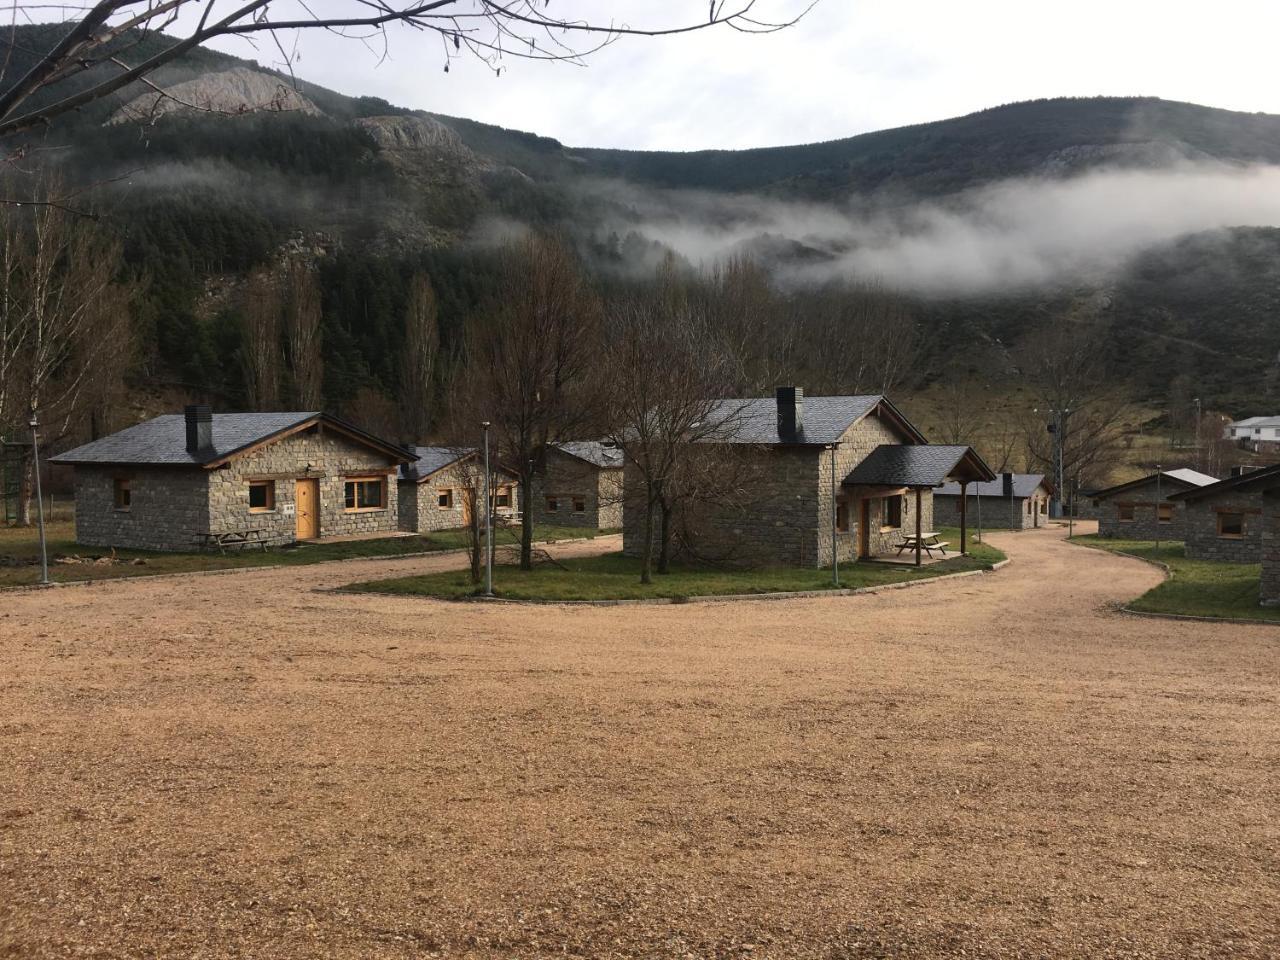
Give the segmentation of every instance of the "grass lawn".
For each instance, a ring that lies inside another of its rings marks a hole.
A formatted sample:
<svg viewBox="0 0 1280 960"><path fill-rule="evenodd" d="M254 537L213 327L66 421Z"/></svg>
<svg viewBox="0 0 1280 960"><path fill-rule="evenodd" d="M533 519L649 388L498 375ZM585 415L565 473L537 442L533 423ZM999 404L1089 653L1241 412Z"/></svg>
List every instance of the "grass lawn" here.
<svg viewBox="0 0 1280 960"><path fill-rule="evenodd" d="M1171 578L1131 602L1128 607L1137 611L1230 619L1235 618L1262 619L1280 621L1280 609L1259 606L1260 564L1236 564L1189 559L1184 555L1183 544L1163 542L1158 550L1153 542L1112 539L1091 535L1073 538L1075 542L1166 564L1172 573Z"/></svg>
<svg viewBox="0 0 1280 960"><path fill-rule="evenodd" d="M144 562L96 565L91 563L57 563L55 558L69 556L94 557L112 554L105 548L79 546L74 539L74 523L66 516L56 516L46 527L51 579L57 581L101 579L248 567L294 565L364 557L389 557L432 551L460 549L466 547L466 533L462 530L437 531L428 535L329 543L316 543L224 554L214 552L166 553L126 550L115 551L120 560ZM38 533L35 527L23 528L0 525L0 588L38 583L40 574ZM535 538L542 541L596 536L598 532L570 527L542 526L535 528ZM499 529L494 539L500 544L518 542L518 530Z"/></svg>
<svg viewBox="0 0 1280 960"><path fill-rule="evenodd" d="M833 589L830 569L771 568L756 570L738 570L678 565L669 575L655 575L652 586L639 584L639 561L613 552L602 556L564 560L564 569L546 562L525 573L512 563L495 566L494 593L506 599L559 601L628 599L685 598L699 596ZM840 572L841 587L860 587L890 584L968 570L988 569L1005 555L991 546L971 542L972 555L921 568L869 563L842 565ZM347 590L452 599L461 599L477 593L466 570L353 584ZM942 531L945 539L958 543L958 531Z"/></svg>

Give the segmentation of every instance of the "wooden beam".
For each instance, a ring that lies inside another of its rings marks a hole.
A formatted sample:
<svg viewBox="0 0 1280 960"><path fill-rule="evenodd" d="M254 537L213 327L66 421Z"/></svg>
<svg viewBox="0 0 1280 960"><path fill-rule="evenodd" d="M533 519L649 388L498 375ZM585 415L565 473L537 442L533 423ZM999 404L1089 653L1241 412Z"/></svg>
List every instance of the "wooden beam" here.
<svg viewBox="0 0 1280 960"><path fill-rule="evenodd" d="M967 482L963 481L960 484L960 552L962 556L967 556Z"/></svg>
<svg viewBox="0 0 1280 960"><path fill-rule="evenodd" d="M921 491L920 487L915 489L915 523L916 539L915 550L916 554L915 565L918 567L922 565L922 519L921 512L922 508Z"/></svg>

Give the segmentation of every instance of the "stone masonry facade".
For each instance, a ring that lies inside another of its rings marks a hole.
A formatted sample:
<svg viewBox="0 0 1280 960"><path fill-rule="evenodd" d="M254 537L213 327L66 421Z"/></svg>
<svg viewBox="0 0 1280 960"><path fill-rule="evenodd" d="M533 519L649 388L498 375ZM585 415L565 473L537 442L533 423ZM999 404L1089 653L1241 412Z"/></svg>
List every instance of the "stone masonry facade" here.
<svg viewBox="0 0 1280 960"><path fill-rule="evenodd" d="M773 565L819 567L831 563L832 452L818 447L725 445L725 470L737 473L737 487L745 492L717 506L699 502L681 524L688 531L700 558L747 566ZM903 438L873 415L852 426L843 436L834 458L836 503L844 505L845 529L836 532L836 550L842 562L858 558L860 503L855 491L841 487L841 481L880 444L901 443ZM902 496L901 527L887 527L888 502L881 496L868 500L870 553L876 555L894 550L904 534L915 530L915 494L911 490ZM642 552L644 509L640 472L629 465L626 482L628 493L625 505L624 553L636 557ZM927 489L921 495L922 529L931 529L933 522L933 492Z"/></svg>
<svg viewBox="0 0 1280 960"><path fill-rule="evenodd" d="M1262 606L1280 606L1280 488L1263 493L1262 497L1261 532L1261 567L1260 600Z"/></svg>
<svg viewBox="0 0 1280 960"><path fill-rule="evenodd" d="M1258 563L1263 556L1263 494L1255 492L1225 491L1217 496L1202 497L1185 503L1185 552L1189 558L1236 563ZM1225 536L1220 533L1220 515L1225 514L1239 514L1243 525L1243 536Z"/></svg>
<svg viewBox="0 0 1280 960"><path fill-rule="evenodd" d="M623 494L624 472L623 468L602 468L558 450L548 450L545 468L535 479L528 509L532 512L535 524L581 527L595 530L620 528L623 524Z"/></svg>
<svg viewBox="0 0 1280 960"><path fill-rule="evenodd" d="M197 534L259 528L271 543L292 542L296 537L296 480L315 479L319 487L319 536L394 533L398 527L396 465L391 457L351 440L339 432L315 426L266 445L218 468L184 467L93 467L81 465L76 468L76 539L84 545L181 552L197 549ZM351 477L383 479L385 503L379 508L345 509L345 480ZM251 511L249 501L250 482L266 481L273 487L272 508ZM128 479L132 487L129 510L115 510L113 489L116 479Z"/></svg>
<svg viewBox="0 0 1280 960"><path fill-rule="evenodd" d="M433 531L463 528L468 518L466 507L468 489L475 484L483 485L483 468L473 461L452 463L420 482L411 480L399 481L400 530L408 532L427 533ZM495 518L518 514L519 495L516 478L495 470L494 481L495 500L505 491L507 495L509 506L495 506ZM447 496L448 506L441 506L441 498ZM477 491L477 499L483 500L483 491Z"/></svg>
<svg viewBox="0 0 1280 960"><path fill-rule="evenodd" d="M1039 487L1034 497L1006 497L984 496L980 498L972 494L967 497L967 524L970 530L977 529L980 515L982 529L1031 529L1045 525L1047 519L1049 496L1045 489ZM960 527L960 499L959 495L934 494L934 508L936 523L946 526Z"/></svg>
<svg viewBox="0 0 1280 960"><path fill-rule="evenodd" d="M1100 500L1098 513L1099 533L1102 537L1144 541L1167 540L1183 540L1185 535L1185 516L1186 506L1183 502L1166 500L1168 495L1184 488L1164 481L1161 488L1162 503L1171 509L1170 521L1157 522L1156 484L1154 480L1122 491ZM1132 508L1133 520L1120 519L1125 508Z"/></svg>

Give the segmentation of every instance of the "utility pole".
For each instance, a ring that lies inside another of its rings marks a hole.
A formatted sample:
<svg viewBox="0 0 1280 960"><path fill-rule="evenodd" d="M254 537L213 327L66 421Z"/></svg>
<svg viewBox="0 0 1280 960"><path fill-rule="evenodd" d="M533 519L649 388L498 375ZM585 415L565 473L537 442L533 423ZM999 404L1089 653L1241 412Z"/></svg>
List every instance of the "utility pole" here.
<svg viewBox="0 0 1280 960"><path fill-rule="evenodd" d="M32 440L33 467L38 514L39 539L41 559L41 584L46 585L50 583L49 575L43 498L41 484L39 451L37 434L38 418L34 411L29 422Z"/></svg>
<svg viewBox="0 0 1280 960"><path fill-rule="evenodd" d="M1155 516L1155 542L1157 553L1160 548L1160 509L1162 497L1162 476L1160 463L1156 463L1156 493Z"/></svg>
<svg viewBox="0 0 1280 960"><path fill-rule="evenodd" d="M1197 459L1197 468L1204 471L1206 466L1205 459L1201 447L1201 435L1202 403L1200 398L1197 397L1192 399L1195 409L1195 420L1194 424L1195 432L1195 447Z"/></svg>
<svg viewBox="0 0 1280 960"><path fill-rule="evenodd" d="M481 423L483 431L484 461L485 533L485 597L493 597L493 579L492 575L493 559L493 537L491 480L489 438L490 421L485 421Z"/></svg>
<svg viewBox="0 0 1280 960"><path fill-rule="evenodd" d="M839 588L838 554L837 521L838 514L836 468L836 452L838 445L834 443L829 446L830 454L831 479L830 481L832 502L830 511L833 587Z"/></svg>

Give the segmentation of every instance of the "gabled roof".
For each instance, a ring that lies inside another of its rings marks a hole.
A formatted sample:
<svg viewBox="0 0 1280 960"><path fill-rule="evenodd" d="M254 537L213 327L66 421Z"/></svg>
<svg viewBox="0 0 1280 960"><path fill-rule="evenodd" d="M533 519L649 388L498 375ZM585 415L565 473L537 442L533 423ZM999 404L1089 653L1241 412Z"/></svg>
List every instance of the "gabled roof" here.
<svg viewBox="0 0 1280 960"><path fill-rule="evenodd" d="M707 420L723 424L723 430L708 437L706 441L744 444L825 445L837 442L851 426L874 412L892 421L913 443L925 443L924 437L888 399L880 395L857 395L853 396L804 396L803 401L802 429L798 440L784 439L778 432L778 410L776 397L719 400Z"/></svg>
<svg viewBox="0 0 1280 960"><path fill-rule="evenodd" d="M418 458L414 461L402 464L399 471L398 480L421 482L448 466L477 454L477 448L439 446L409 446L408 450Z"/></svg>
<svg viewBox="0 0 1280 960"><path fill-rule="evenodd" d="M413 459L411 452L373 436L346 422L323 412L302 412L236 413L214 413L211 421L213 445L211 449L194 454L186 449L186 417L182 414L162 415L50 458L51 462L62 464L139 466L216 467L249 450L319 423L337 430L359 443L376 449L401 462Z"/></svg>
<svg viewBox="0 0 1280 960"><path fill-rule="evenodd" d="M1031 497L1040 486L1044 486L1048 491L1052 492L1052 487L1045 479L1044 474L1026 474L1014 473L1013 478L1013 497L1018 498ZM994 497L1006 496L1001 474L993 481L972 483L967 486L967 494L971 496ZM948 482L935 492L935 496L942 495L960 496L961 491L959 482Z"/></svg>
<svg viewBox="0 0 1280 960"><path fill-rule="evenodd" d="M996 476L971 447L960 445L905 445L885 444L879 446L857 465L843 481L844 485L900 487L936 487L958 474L966 479L991 480Z"/></svg>
<svg viewBox="0 0 1280 960"><path fill-rule="evenodd" d="M624 451L618 446L600 441L574 441L553 445L560 451L602 469L623 468L625 458Z"/></svg>
<svg viewBox="0 0 1280 960"><path fill-rule="evenodd" d="M1167 482L1171 485L1170 495L1178 491L1198 488L1217 483L1217 478L1199 472L1188 468L1181 468L1167 471L1159 471L1163 482ZM1093 494L1094 499L1105 499L1117 494L1142 486L1155 480L1157 474L1153 473L1144 477L1101 490Z"/></svg>
<svg viewBox="0 0 1280 960"><path fill-rule="evenodd" d="M1231 422L1228 426L1232 428L1243 427L1243 428L1266 427L1273 427L1280 426L1280 417L1254 416L1243 420Z"/></svg>
<svg viewBox="0 0 1280 960"><path fill-rule="evenodd" d="M1210 484L1180 491L1170 495L1169 499L1193 501L1212 497L1225 492L1236 492L1247 493L1280 487L1280 464L1250 471L1237 476L1229 477Z"/></svg>

